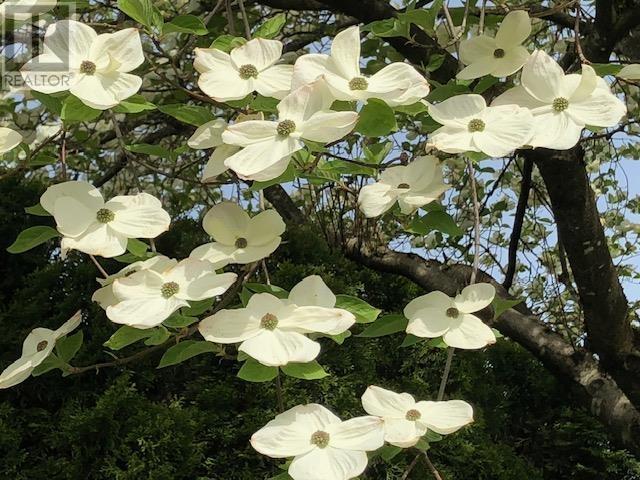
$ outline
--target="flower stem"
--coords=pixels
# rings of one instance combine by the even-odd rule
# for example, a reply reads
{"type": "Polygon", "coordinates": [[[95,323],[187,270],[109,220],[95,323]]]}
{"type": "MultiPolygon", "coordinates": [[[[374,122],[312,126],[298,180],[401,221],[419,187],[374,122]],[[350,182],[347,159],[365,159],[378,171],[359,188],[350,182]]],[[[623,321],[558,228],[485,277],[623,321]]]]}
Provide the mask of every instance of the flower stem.
{"type": "Polygon", "coordinates": [[[93,255],[89,255],[90,258],[102,275],[106,278],[108,278],[109,275],[108,274],[93,255]]]}
{"type": "Polygon", "coordinates": [[[280,370],[278,368],[278,371],[277,375],[275,379],[276,391],[276,395],[277,399],[278,409],[280,413],[283,413],[285,409],[284,404],[282,385],[280,374],[280,370]]]}

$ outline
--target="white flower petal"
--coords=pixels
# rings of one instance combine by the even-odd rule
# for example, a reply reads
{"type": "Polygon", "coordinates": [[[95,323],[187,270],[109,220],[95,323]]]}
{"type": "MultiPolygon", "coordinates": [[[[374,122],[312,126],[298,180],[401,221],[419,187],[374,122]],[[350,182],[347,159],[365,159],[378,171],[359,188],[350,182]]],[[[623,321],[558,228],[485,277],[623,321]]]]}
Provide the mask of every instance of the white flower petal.
{"type": "Polygon", "coordinates": [[[494,76],[500,78],[506,77],[520,70],[529,58],[530,55],[527,49],[521,46],[517,46],[505,51],[504,57],[500,58],[494,63],[494,67],[491,73],[494,76]]]}
{"type": "Polygon", "coordinates": [[[0,127],[0,154],[7,152],[11,150],[20,144],[22,140],[22,135],[14,130],[9,128],[4,127],[0,127]]]}
{"type": "Polygon", "coordinates": [[[293,65],[275,65],[259,73],[258,78],[254,80],[254,86],[256,91],[263,96],[281,99],[285,97],[291,91],[291,87],[293,72],[293,65]]]}
{"type": "Polygon", "coordinates": [[[202,182],[206,183],[214,181],[219,176],[228,170],[225,164],[226,159],[238,152],[241,147],[223,144],[216,148],[209,158],[209,159],[203,171],[202,178],[202,182]]]}
{"type": "Polygon", "coordinates": [[[306,54],[298,58],[294,66],[291,89],[293,90],[316,81],[319,77],[323,75],[328,71],[330,62],[332,63],[331,59],[328,55],[322,54],[306,54]]]}
{"type": "Polygon", "coordinates": [[[96,255],[108,258],[114,257],[125,253],[127,244],[127,239],[126,237],[111,229],[106,224],[96,223],[91,225],[84,233],[77,237],[64,237],[61,242],[61,247],[63,251],[74,249],[92,255],[96,255]]]}
{"type": "Polygon", "coordinates": [[[525,64],[523,68],[521,82],[526,91],[539,100],[548,103],[552,103],[555,98],[561,96],[561,92],[564,76],[564,72],[555,60],[541,50],[536,50],[525,64]]]}
{"type": "Polygon", "coordinates": [[[94,75],[85,75],[80,79],[71,87],[70,92],[81,100],[85,104],[93,108],[103,110],[110,108],[117,105],[122,101],[138,92],[142,84],[141,77],[127,73],[114,71],[112,72],[98,72],[94,75]]]}
{"type": "Polygon", "coordinates": [[[250,314],[249,310],[245,308],[230,310],[224,309],[202,320],[199,324],[198,329],[205,340],[217,343],[229,344],[242,342],[260,333],[260,318],[250,314]]]}
{"type": "Polygon", "coordinates": [[[233,66],[229,54],[217,49],[212,48],[208,49],[204,48],[196,48],[194,51],[195,54],[194,67],[198,72],[202,74],[206,72],[213,71],[222,70],[226,72],[233,70],[236,74],[232,77],[228,77],[228,80],[235,79],[239,75],[233,66]]]}
{"type": "Polygon", "coordinates": [[[312,450],[304,455],[296,456],[289,467],[288,472],[291,477],[295,480],[346,480],[355,478],[363,472],[366,468],[368,460],[366,453],[359,451],[353,451],[337,449],[330,446],[323,449],[317,448],[312,450]]]}
{"type": "Polygon", "coordinates": [[[280,121],[287,119],[295,122],[297,126],[301,125],[313,115],[319,111],[328,110],[333,102],[333,98],[330,93],[324,80],[320,79],[310,84],[301,87],[293,91],[280,102],[277,107],[280,121]]]}
{"type": "Polygon", "coordinates": [[[225,144],[234,145],[244,147],[252,145],[264,143],[266,141],[271,141],[275,139],[277,135],[277,122],[254,120],[244,122],[231,125],[223,132],[222,139],[225,144]]]}
{"type": "Polygon", "coordinates": [[[612,127],[618,124],[627,111],[625,104],[618,98],[604,89],[598,88],[588,97],[581,101],[570,101],[569,107],[566,111],[573,119],[575,123],[582,123],[586,125],[601,127],[612,127]]]}
{"type": "Polygon", "coordinates": [[[129,238],[154,238],[168,230],[171,220],[170,216],[161,206],[160,202],[154,197],[145,193],[128,196],[118,196],[109,201],[105,204],[105,208],[115,212],[115,219],[107,224],[112,229],[129,238]]]}
{"type": "Polygon", "coordinates": [[[366,217],[371,218],[381,215],[392,207],[397,199],[397,189],[393,188],[389,185],[379,182],[373,184],[367,185],[361,188],[358,198],[358,204],[360,209],[366,217]]]}
{"type": "Polygon", "coordinates": [[[241,206],[235,203],[229,201],[225,201],[213,206],[206,214],[203,220],[203,229],[213,238],[217,241],[225,245],[234,245],[235,241],[240,237],[246,237],[248,228],[251,220],[249,216],[241,206]]]}
{"type": "Polygon", "coordinates": [[[227,124],[225,120],[218,117],[217,119],[207,122],[196,129],[193,135],[187,141],[188,146],[194,149],[206,149],[216,147],[222,145],[222,133],[227,128],[227,124]]]}
{"type": "Polygon", "coordinates": [[[287,299],[292,303],[299,306],[318,306],[328,308],[334,308],[336,301],[336,297],[319,275],[311,275],[306,277],[292,288],[287,299]]]}
{"type": "Polygon", "coordinates": [[[284,232],[286,227],[282,218],[276,210],[270,209],[259,213],[249,220],[246,232],[246,239],[249,246],[258,246],[267,244],[272,242],[274,238],[281,236],[284,232]]]}
{"type": "Polygon", "coordinates": [[[467,127],[468,120],[478,117],[486,108],[486,102],[482,96],[475,94],[466,94],[464,95],[457,95],[449,98],[440,103],[430,105],[428,110],[431,117],[438,122],[444,125],[462,126],[467,127]]]}
{"type": "Polygon", "coordinates": [[[147,298],[141,297],[121,301],[115,305],[110,306],[106,308],[107,317],[114,323],[127,325],[135,328],[142,329],[152,328],[159,325],[181,307],[188,306],[188,302],[173,297],[166,299],[160,296],[153,298],[147,298]]]}
{"type": "Polygon", "coordinates": [[[456,307],[460,312],[467,313],[473,313],[481,310],[489,306],[493,301],[496,292],[494,286],[488,283],[478,283],[465,287],[459,295],[457,295],[454,301],[456,307]]]}
{"type": "Polygon", "coordinates": [[[140,35],[138,30],[134,28],[127,28],[112,33],[99,35],[92,44],[89,59],[92,60],[97,60],[103,57],[107,57],[111,59],[111,63],[110,67],[119,72],[130,72],[144,63],[144,55],[140,35]]]}
{"type": "Polygon", "coordinates": [[[369,386],[362,397],[362,404],[364,409],[368,414],[380,417],[390,417],[405,418],[406,413],[410,410],[414,408],[415,400],[409,393],[398,393],[376,386],[369,386]]]}
{"type": "Polygon", "coordinates": [[[333,40],[331,47],[331,57],[336,68],[341,75],[348,80],[360,76],[360,66],[359,68],[361,46],[360,43],[360,31],[359,26],[352,26],[337,34],[333,40]]]}
{"type": "Polygon", "coordinates": [[[301,127],[301,136],[305,139],[317,142],[326,143],[332,142],[340,139],[349,133],[355,126],[358,120],[358,114],[355,112],[345,112],[321,111],[312,115],[301,127]]]}
{"type": "Polygon", "coordinates": [[[496,34],[495,40],[498,47],[505,49],[521,44],[527,39],[531,32],[531,21],[526,10],[515,10],[508,13],[504,18],[496,34]]]}
{"type": "Polygon", "coordinates": [[[493,56],[489,57],[484,57],[468,65],[455,76],[461,80],[469,80],[483,77],[493,73],[497,65],[497,60],[493,56]]]}
{"type": "Polygon", "coordinates": [[[547,104],[530,95],[524,87],[520,86],[516,86],[511,88],[493,100],[491,106],[512,105],[517,105],[524,108],[528,108],[532,110],[538,108],[543,107],[547,104]]]}
{"type": "Polygon", "coordinates": [[[238,69],[245,65],[253,65],[259,72],[271,66],[280,59],[282,52],[283,45],[281,41],[261,38],[256,38],[247,42],[243,45],[235,48],[231,51],[230,56],[234,66],[238,69]]]}
{"type": "Polygon", "coordinates": [[[69,181],[50,186],[40,197],[40,203],[46,211],[53,215],[55,210],[55,203],[61,197],[71,197],[95,211],[99,210],[104,205],[104,201],[98,189],[86,182],[80,181],[69,181]]]}
{"type": "Polygon", "coordinates": [[[276,237],[267,243],[255,246],[250,245],[245,248],[238,248],[233,251],[230,256],[232,258],[230,263],[241,264],[248,264],[267,257],[277,249],[281,242],[281,237],[276,237]]]}
{"type": "Polygon", "coordinates": [[[415,445],[426,432],[427,428],[420,423],[414,421],[410,421],[404,418],[384,418],[385,440],[392,445],[398,446],[402,448],[409,448],[415,445]]]}
{"type": "Polygon", "coordinates": [[[240,346],[238,350],[244,352],[262,364],[269,366],[281,366],[290,363],[307,363],[313,361],[318,355],[320,351],[320,345],[299,333],[293,332],[285,332],[278,329],[272,331],[264,329],[257,335],[244,341],[240,346]]]}
{"type": "Polygon", "coordinates": [[[441,291],[434,291],[416,298],[415,298],[406,305],[403,312],[405,316],[410,319],[414,318],[416,316],[417,312],[426,308],[436,308],[444,311],[453,306],[453,299],[441,291]]]}
{"type": "Polygon", "coordinates": [[[409,321],[407,326],[406,333],[422,338],[435,338],[440,337],[456,324],[455,319],[451,318],[446,314],[446,310],[439,308],[423,308],[417,312],[409,321]]]}
{"type": "Polygon", "coordinates": [[[436,402],[430,401],[421,401],[416,404],[416,408],[422,415],[419,422],[425,425],[428,429],[433,431],[442,435],[453,433],[469,423],[473,422],[473,408],[466,402],[459,400],[451,400],[449,401],[440,401],[436,402]]]}
{"type": "Polygon", "coordinates": [[[233,262],[233,255],[237,249],[234,245],[228,245],[216,242],[201,245],[197,247],[190,253],[189,258],[208,261],[212,264],[212,268],[217,270],[233,262]]]}
{"type": "Polygon", "coordinates": [[[414,82],[420,80],[426,84],[426,80],[410,65],[399,61],[386,66],[372,76],[368,80],[368,86],[367,90],[374,96],[379,93],[384,93],[393,92],[399,90],[405,90],[411,87],[414,82]]]}
{"type": "Polygon", "coordinates": [[[246,80],[239,77],[237,71],[229,66],[218,70],[206,72],[201,74],[198,80],[198,86],[206,95],[219,102],[223,102],[239,100],[244,98],[255,90],[254,81],[252,78],[246,80]]]}
{"type": "Polygon", "coordinates": [[[460,58],[465,65],[472,65],[478,63],[487,63],[487,60],[494,58],[494,52],[497,47],[495,39],[485,35],[481,35],[477,36],[474,36],[460,43],[460,58]]]}
{"type": "Polygon", "coordinates": [[[462,349],[479,349],[496,342],[495,335],[492,330],[477,317],[470,314],[463,314],[458,320],[458,324],[449,329],[443,336],[444,342],[449,346],[462,349]]]}
{"type": "Polygon", "coordinates": [[[349,312],[343,309],[333,308],[328,308],[317,306],[302,306],[296,307],[292,304],[292,308],[283,311],[283,315],[278,317],[278,329],[301,333],[311,333],[316,332],[320,333],[335,334],[341,333],[351,327],[355,322],[355,316],[349,312]]]}
{"type": "Polygon", "coordinates": [[[275,137],[274,139],[250,145],[225,160],[225,165],[234,171],[243,178],[248,179],[256,179],[259,174],[268,170],[278,164],[278,171],[272,172],[271,179],[276,177],[279,170],[281,174],[286,168],[282,161],[290,158],[291,154],[303,148],[303,144],[300,140],[290,137],[275,137]]]}
{"type": "Polygon", "coordinates": [[[560,150],[570,149],[577,144],[581,137],[581,133],[584,127],[583,122],[577,123],[566,111],[559,113],[550,110],[548,113],[538,114],[534,117],[534,126],[535,130],[534,135],[529,143],[534,147],[541,147],[560,150]]]}
{"type": "Polygon", "coordinates": [[[622,78],[628,80],[640,80],[640,64],[631,64],[623,67],[617,75],[617,77],[622,78]]]}
{"type": "Polygon", "coordinates": [[[488,107],[483,118],[487,126],[484,131],[473,133],[473,142],[477,149],[492,157],[502,157],[530,142],[534,132],[534,120],[530,110],[511,105],[488,107]]]}
{"type": "Polygon", "coordinates": [[[331,447],[348,450],[355,450],[372,451],[381,447],[384,442],[384,425],[382,419],[376,416],[361,416],[331,425],[326,429],[330,436],[329,444],[331,447]]]}
{"type": "Polygon", "coordinates": [[[57,228],[60,233],[65,236],[76,237],[85,232],[91,224],[96,223],[96,211],[86,206],[74,198],[69,196],[62,196],[57,199],[55,203],[53,215],[56,222],[57,228]]]}
{"type": "Polygon", "coordinates": [[[90,52],[90,47],[97,37],[97,33],[90,27],[84,23],[72,20],[62,20],[48,26],[44,38],[44,53],[49,53],[53,54],[72,68],[78,68],[81,61],[89,58],[90,52]]]}
{"type": "Polygon", "coordinates": [[[77,328],[80,324],[82,320],[81,311],[79,310],[57,329],[54,332],[54,337],[57,339],[68,334],[77,328]]]}

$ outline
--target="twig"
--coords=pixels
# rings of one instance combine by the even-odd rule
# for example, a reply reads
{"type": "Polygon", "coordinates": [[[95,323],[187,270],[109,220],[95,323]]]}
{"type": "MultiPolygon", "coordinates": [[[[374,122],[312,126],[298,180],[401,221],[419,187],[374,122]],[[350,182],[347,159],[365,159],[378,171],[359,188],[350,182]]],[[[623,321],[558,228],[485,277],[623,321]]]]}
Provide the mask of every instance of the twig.
{"type": "Polygon", "coordinates": [[[235,36],[236,34],[235,24],[233,16],[233,11],[231,7],[231,2],[230,0],[226,0],[226,9],[229,32],[231,35],[235,36]]]}
{"type": "Polygon", "coordinates": [[[474,220],[474,253],[473,268],[470,280],[470,284],[476,283],[475,282],[479,268],[480,229],[480,206],[478,201],[476,181],[475,180],[475,172],[472,161],[467,158],[467,168],[471,189],[473,206],[474,220]]]}
{"type": "Polygon", "coordinates": [[[576,51],[580,59],[581,63],[586,64],[592,64],[585,56],[582,48],[580,36],[580,29],[581,7],[581,0],[576,0],[576,14],[574,26],[574,30],[576,51]]]}
{"type": "Polygon", "coordinates": [[[278,372],[277,375],[275,379],[276,390],[276,394],[279,412],[281,413],[285,411],[284,401],[283,396],[282,384],[280,375],[280,371],[278,368],[278,372]]]}
{"type": "Polygon", "coordinates": [[[90,258],[102,275],[106,278],[110,277],[109,276],[109,275],[104,269],[98,261],[93,255],[89,255],[90,258]]]}
{"type": "Polygon", "coordinates": [[[251,40],[251,27],[250,27],[246,11],[243,0],[238,0],[238,4],[243,22],[245,31],[245,36],[247,40],[251,40]]]}
{"type": "Polygon", "coordinates": [[[436,480],[443,480],[443,478],[438,471],[431,461],[426,451],[423,451],[424,455],[423,457],[429,469],[433,475],[436,480]]]}
{"type": "Polygon", "coordinates": [[[443,399],[451,368],[452,361],[455,349],[456,348],[450,347],[449,348],[447,353],[447,357],[444,370],[442,376],[437,398],[437,401],[441,401],[443,399]]]}

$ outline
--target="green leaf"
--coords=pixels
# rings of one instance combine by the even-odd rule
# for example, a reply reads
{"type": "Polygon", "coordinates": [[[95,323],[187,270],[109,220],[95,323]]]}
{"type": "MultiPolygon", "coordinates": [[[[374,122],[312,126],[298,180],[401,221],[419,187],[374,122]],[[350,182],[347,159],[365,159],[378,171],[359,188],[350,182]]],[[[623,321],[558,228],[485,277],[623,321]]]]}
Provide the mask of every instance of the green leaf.
{"type": "Polygon", "coordinates": [[[253,359],[249,358],[242,366],[237,375],[240,378],[246,381],[258,383],[261,382],[265,382],[273,380],[278,374],[278,368],[263,365],[253,359]]]}
{"type": "Polygon", "coordinates": [[[354,314],[358,323],[370,323],[376,320],[381,312],[381,310],[356,297],[345,295],[336,295],[336,303],[335,307],[344,309],[354,314]]]}
{"type": "Polygon", "coordinates": [[[256,37],[271,39],[275,37],[279,34],[286,23],[286,15],[283,13],[281,13],[271,18],[257,28],[253,36],[256,37]]]}
{"type": "Polygon", "coordinates": [[[347,338],[348,338],[352,335],[351,331],[347,330],[337,335],[326,335],[327,337],[332,339],[336,344],[342,345],[347,338]]]}
{"type": "Polygon", "coordinates": [[[127,145],[125,148],[131,152],[138,153],[165,158],[171,158],[173,153],[169,150],[159,145],[143,144],[134,144],[132,145],[127,145]]]}
{"type": "Polygon", "coordinates": [[[74,334],[70,336],[66,336],[61,338],[56,341],[55,349],[58,356],[62,361],[68,363],[76,354],[81,347],[83,342],[83,331],[79,331],[74,334]]]}
{"type": "Polygon", "coordinates": [[[415,103],[410,105],[404,105],[394,106],[393,109],[398,112],[407,114],[408,115],[416,115],[420,113],[427,112],[428,108],[424,103],[420,102],[415,103]]]}
{"type": "Polygon", "coordinates": [[[442,65],[444,61],[446,56],[443,54],[434,54],[429,58],[429,62],[426,67],[426,71],[431,72],[433,72],[439,69],[442,65]]]}
{"type": "Polygon", "coordinates": [[[286,472],[282,473],[273,477],[271,477],[267,480],[293,480],[291,476],[286,472]]]}
{"type": "Polygon", "coordinates": [[[25,207],[24,209],[26,213],[37,216],[52,216],[49,212],[44,209],[40,203],[34,205],[29,207],[25,207]]]}
{"type": "Polygon", "coordinates": [[[409,334],[408,334],[400,345],[400,348],[403,348],[411,346],[421,341],[423,339],[422,338],[409,334]]]}
{"type": "Polygon", "coordinates": [[[210,48],[214,48],[228,53],[234,48],[244,45],[246,43],[246,39],[242,37],[238,37],[230,35],[225,34],[216,38],[211,44],[210,48]]]}
{"type": "Polygon", "coordinates": [[[154,104],[147,101],[142,95],[137,94],[122,101],[116,106],[112,110],[116,113],[139,113],[143,111],[149,110],[153,110],[157,108],[154,104]]]}
{"type": "Polygon", "coordinates": [[[481,94],[497,83],[499,80],[498,78],[491,76],[486,76],[481,78],[472,91],[477,94],[481,94]]]}
{"type": "Polygon", "coordinates": [[[204,353],[218,353],[221,349],[213,343],[207,341],[185,340],[173,346],[166,351],[162,357],[157,368],[162,368],[181,363],[191,358],[204,353]]]}
{"type": "Polygon", "coordinates": [[[306,380],[315,380],[323,378],[329,375],[318,362],[314,360],[314,361],[307,363],[290,363],[281,367],[282,372],[287,375],[296,378],[306,380]]]}
{"type": "Polygon", "coordinates": [[[128,251],[135,256],[140,257],[145,257],[146,253],[150,246],[144,242],[134,238],[129,238],[127,244],[127,251],[128,251]]]}
{"type": "Polygon", "coordinates": [[[170,317],[163,321],[163,325],[167,327],[172,328],[180,329],[189,326],[198,321],[197,317],[183,315],[175,311],[170,317]]]}
{"type": "Polygon", "coordinates": [[[266,285],[258,283],[252,283],[250,282],[245,284],[245,287],[252,292],[257,293],[269,293],[279,298],[284,299],[288,297],[289,293],[288,291],[280,287],[273,285],[266,285]]]}
{"type": "Polygon", "coordinates": [[[154,329],[137,329],[126,325],[119,328],[103,345],[115,351],[119,350],[140,340],[154,335],[154,329]]]}
{"type": "Polygon", "coordinates": [[[366,338],[380,337],[405,331],[408,323],[408,321],[403,315],[397,314],[390,314],[392,315],[387,315],[380,318],[374,323],[364,330],[361,334],[357,335],[359,337],[368,337],[366,338]]]}
{"type": "Polygon", "coordinates": [[[102,114],[101,110],[94,109],[86,105],[78,98],[70,94],[63,102],[60,117],[64,122],[69,123],[92,121],[98,118],[102,114]]]}
{"type": "Polygon", "coordinates": [[[64,372],[69,369],[69,365],[54,354],[51,354],[39,365],[32,371],[32,376],[36,377],[48,372],[54,369],[59,369],[64,372]]]}
{"type": "Polygon", "coordinates": [[[431,347],[442,349],[447,349],[450,347],[444,342],[443,337],[437,337],[429,340],[428,339],[427,345],[431,347]]]}
{"type": "Polygon", "coordinates": [[[195,301],[189,301],[189,307],[185,307],[181,309],[181,313],[186,316],[192,316],[196,317],[200,315],[210,309],[213,304],[214,298],[195,301]]]}
{"type": "Polygon", "coordinates": [[[145,340],[144,344],[149,346],[158,345],[162,344],[168,340],[171,334],[163,325],[160,325],[152,330],[152,334],[145,340]]]}
{"type": "Polygon", "coordinates": [[[599,76],[617,75],[624,66],[620,64],[615,64],[609,63],[601,64],[595,63],[590,65],[595,71],[599,76]]]}
{"type": "Polygon", "coordinates": [[[206,35],[208,32],[207,28],[204,23],[199,17],[192,15],[181,15],[176,17],[169,22],[164,24],[163,29],[164,34],[175,32],[182,33],[189,33],[197,35],[206,35]]]}
{"type": "Polygon", "coordinates": [[[493,300],[492,304],[494,311],[494,320],[499,318],[505,311],[523,302],[523,299],[505,299],[500,297],[496,295],[493,300]]]}
{"type": "Polygon", "coordinates": [[[168,105],[161,105],[157,107],[161,112],[171,116],[184,123],[198,127],[210,121],[215,119],[213,113],[207,108],[193,105],[175,104],[170,104],[168,105]]]}
{"type": "Polygon", "coordinates": [[[406,229],[407,232],[421,235],[425,235],[432,231],[439,231],[452,237],[462,236],[463,232],[450,215],[443,211],[432,211],[421,217],[414,218],[406,229]]]}
{"type": "Polygon", "coordinates": [[[62,109],[62,100],[56,97],[32,90],[30,92],[32,96],[47,108],[48,110],[56,115],[60,116],[62,109]]]}
{"type": "Polygon", "coordinates": [[[60,236],[58,231],[48,226],[35,226],[26,229],[19,233],[19,234],[15,241],[6,249],[8,253],[16,254],[25,252],[43,243],[52,238],[60,236]]]}
{"type": "Polygon", "coordinates": [[[164,23],[162,15],[158,9],[153,4],[153,0],[118,0],[117,4],[119,9],[139,23],[150,28],[155,27],[160,29],[164,23]]]}
{"type": "Polygon", "coordinates": [[[397,126],[395,116],[393,109],[384,102],[377,99],[369,99],[367,103],[360,112],[358,121],[355,128],[356,131],[366,136],[373,137],[383,136],[397,130],[397,126]]]}
{"type": "Polygon", "coordinates": [[[409,30],[411,25],[405,19],[395,18],[383,19],[385,20],[376,21],[366,25],[361,28],[362,31],[371,31],[374,35],[382,38],[389,37],[401,37],[410,38],[409,30]]]}
{"type": "Polygon", "coordinates": [[[291,182],[296,179],[296,171],[295,167],[291,161],[283,174],[276,178],[268,181],[261,182],[255,181],[249,189],[249,191],[258,191],[273,185],[291,182]]]}
{"type": "Polygon", "coordinates": [[[383,460],[388,463],[397,455],[404,450],[400,447],[390,445],[386,445],[376,451],[383,460]]]}

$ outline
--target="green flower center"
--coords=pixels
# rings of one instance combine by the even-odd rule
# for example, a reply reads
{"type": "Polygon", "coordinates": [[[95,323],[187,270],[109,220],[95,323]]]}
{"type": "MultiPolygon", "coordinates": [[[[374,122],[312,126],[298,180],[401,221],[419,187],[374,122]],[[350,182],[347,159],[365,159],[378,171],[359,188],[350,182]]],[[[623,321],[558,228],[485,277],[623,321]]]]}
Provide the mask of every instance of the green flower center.
{"type": "Polygon", "coordinates": [[[261,319],[260,323],[260,327],[271,331],[275,330],[278,324],[278,318],[274,315],[270,313],[266,313],[261,319]]]}
{"type": "Polygon", "coordinates": [[[552,104],[553,108],[556,112],[561,112],[565,110],[569,107],[569,102],[566,98],[560,97],[554,99],[552,104]]]}
{"type": "Polygon", "coordinates": [[[94,75],[96,71],[96,64],[88,60],[85,60],[81,62],[80,68],[80,72],[84,74],[90,75],[94,75]]]}
{"type": "Polygon", "coordinates": [[[473,119],[469,121],[468,126],[468,130],[471,132],[481,132],[485,130],[486,125],[484,121],[480,119],[473,119]]]}
{"type": "Polygon", "coordinates": [[[399,189],[409,189],[410,187],[410,185],[406,183],[401,183],[396,187],[399,189]]]}
{"type": "Polygon", "coordinates": [[[451,318],[456,318],[458,317],[460,312],[459,311],[457,308],[453,307],[446,309],[446,316],[450,317],[451,318]]]}
{"type": "Polygon", "coordinates": [[[279,122],[277,126],[277,131],[278,135],[286,137],[293,133],[296,128],[296,123],[290,120],[284,120],[280,122],[279,122]]]}
{"type": "Polygon", "coordinates": [[[368,81],[363,77],[355,77],[349,81],[349,88],[352,90],[362,91],[367,89],[368,87],[368,81]]]}
{"type": "Polygon", "coordinates": [[[36,348],[38,352],[40,352],[44,350],[48,345],[48,341],[44,340],[38,343],[36,348]]]}
{"type": "Polygon", "coordinates": [[[102,208],[97,211],[96,216],[97,221],[105,224],[110,222],[114,220],[115,218],[115,214],[114,212],[110,210],[105,208],[102,208]]]}
{"type": "Polygon", "coordinates": [[[235,247],[238,248],[243,249],[247,247],[248,243],[248,242],[246,238],[239,237],[241,238],[237,238],[235,242],[235,247]]]}
{"type": "Polygon", "coordinates": [[[420,419],[421,417],[421,413],[414,409],[410,409],[412,410],[407,411],[405,418],[410,421],[416,421],[420,419]]]}
{"type": "Polygon", "coordinates": [[[326,448],[329,444],[330,436],[327,432],[321,431],[317,431],[311,435],[311,444],[315,445],[322,449],[326,448]]]}
{"type": "Polygon", "coordinates": [[[166,282],[168,283],[164,283],[161,287],[161,294],[163,298],[167,299],[178,293],[180,289],[179,285],[175,282],[166,282]]]}
{"type": "Polygon", "coordinates": [[[504,49],[498,48],[494,50],[493,54],[494,58],[503,58],[505,55],[505,51],[503,50],[504,49]]]}
{"type": "Polygon", "coordinates": [[[248,80],[250,78],[257,78],[259,73],[257,69],[254,65],[248,64],[244,65],[242,65],[239,69],[239,74],[240,78],[244,80],[248,80]]]}

